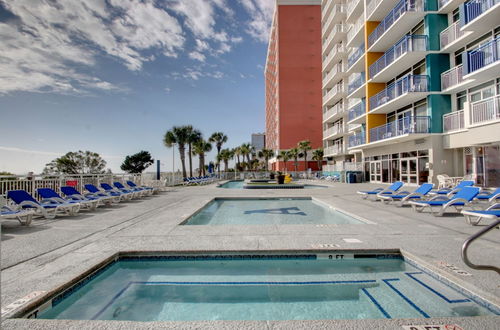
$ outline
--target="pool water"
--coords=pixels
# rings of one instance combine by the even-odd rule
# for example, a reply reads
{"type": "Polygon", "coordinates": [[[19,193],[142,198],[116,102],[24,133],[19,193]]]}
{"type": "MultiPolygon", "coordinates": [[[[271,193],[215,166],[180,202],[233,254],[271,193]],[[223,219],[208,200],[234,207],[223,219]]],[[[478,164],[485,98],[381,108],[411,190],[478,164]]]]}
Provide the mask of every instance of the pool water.
{"type": "MultiPolygon", "coordinates": [[[[243,189],[243,187],[245,183],[243,180],[232,180],[234,181],[229,181],[225,183],[220,185],[219,188],[239,189],[243,189]]],[[[327,186],[318,185],[304,184],[304,189],[312,189],[323,188],[327,188],[327,186]]]]}
{"type": "Polygon", "coordinates": [[[248,198],[232,199],[216,198],[182,224],[189,225],[272,225],[277,224],[281,225],[302,224],[363,224],[363,222],[345,214],[325,206],[309,198],[272,198],[264,199],[248,198]]]}
{"type": "Polygon", "coordinates": [[[81,319],[150,321],[165,320],[181,321],[192,320],[297,320],[322,319],[420,318],[454,316],[475,316],[496,314],[402,259],[359,258],[345,255],[343,259],[329,259],[319,255],[249,256],[149,257],[125,257],[113,263],[87,282],[53,299],[51,307],[36,316],[43,319],[81,319]]]}

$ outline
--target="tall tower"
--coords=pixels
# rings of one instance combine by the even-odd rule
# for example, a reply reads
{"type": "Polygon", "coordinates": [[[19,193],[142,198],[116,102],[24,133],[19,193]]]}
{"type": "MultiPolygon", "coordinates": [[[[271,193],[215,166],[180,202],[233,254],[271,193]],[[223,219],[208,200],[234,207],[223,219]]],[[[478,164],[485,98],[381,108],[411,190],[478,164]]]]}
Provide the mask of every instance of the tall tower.
{"type": "MultiPolygon", "coordinates": [[[[322,63],[321,52],[321,0],[277,0],[270,36],[265,71],[266,95],[266,147],[275,151],[284,150],[296,147],[298,142],[304,140],[310,140],[312,148],[318,148],[322,146],[322,122],[321,67],[322,63]]],[[[274,169],[284,169],[284,165],[275,159],[271,161],[274,169]]],[[[307,168],[317,169],[317,161],[308,162],[307,168]]],[[[298,162],[298,170],[306,169],[304,162],[298,162]]],[[[289,170],[293,170],[295,166],[292,161],[287,164],[289,170]]]]}

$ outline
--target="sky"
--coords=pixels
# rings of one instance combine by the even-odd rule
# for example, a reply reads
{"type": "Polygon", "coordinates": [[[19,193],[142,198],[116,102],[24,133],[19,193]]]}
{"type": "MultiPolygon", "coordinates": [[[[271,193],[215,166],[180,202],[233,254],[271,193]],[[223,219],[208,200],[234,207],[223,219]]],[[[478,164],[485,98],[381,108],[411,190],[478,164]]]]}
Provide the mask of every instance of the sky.
{"type": "MultiPolygon", "coordinates": [[[[268,36],[274,8],[274,0],[36,0],[0,0],[0,170],[20,174],[30,172],[41,173],[45,164],[69,151],[88,150],[99,153],[116,174],[125,156],[145,150],[161,161],[163,172],[172,170],[172,150],[163,146],[163,135],[175,125],[194,125],[207,139],[214,131],[222,131],[229,137],[227,148],[250,142],[251,134],[264,131],[265,116],[264,69],[268,36]]],[[[177,149],[175,151],[175,169],[180,167],[177,149]]],[[[213,159],[214,152],[207,158],[213,159]]]]}

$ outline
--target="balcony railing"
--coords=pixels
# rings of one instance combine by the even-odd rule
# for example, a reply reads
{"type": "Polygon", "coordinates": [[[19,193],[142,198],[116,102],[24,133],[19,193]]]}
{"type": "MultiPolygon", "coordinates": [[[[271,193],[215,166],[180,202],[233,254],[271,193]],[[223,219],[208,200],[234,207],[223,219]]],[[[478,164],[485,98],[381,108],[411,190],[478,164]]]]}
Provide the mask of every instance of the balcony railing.
{"type": "Polygon", "coordinates": [[[430,133],[430,116],[408,116],[392,122],[370,129],[370,142],[373,142],[386,139],[408,134],[415,134],[430,133]]]}
{"type": "Polygon", "coordinates": [[[450,132],[463,129],[464,127],[464,112],[465,111],[461,110],[460,111],[456,111],[443,115],[443,132],[450,132]]]}
{"type": "Polygon", "coordinates": [[[356,22],[355,24],[351,25],[351,26],[347,34],[347,43],[349,43],[359,31],[363,26],[365,21],[364,20],[364,16],[361,16],[356,22]]]}
{"type": "Polygon", "coordinates": [[[341,4],[335,4],[331,13],[328,19],[324,25],[323,26],[324,30],[325,29],[331,24],[331,22],[334,18],[336,13],[345,13],[345,6],[341,4]]]}
{"type": "Polygon", "coordinates": [[[468,61],[468,73],[471,73],[495,62],[499,61],[500,45],[500,37],[497,38],[467,53],[468,61]]]}
{"type": "Polygon", "coordinates": [[[368,17],[372,14],[375,9],[380,3],[383,0],[371,0],[371,1],[367,3],[366,14],[367,12],[367,17],[368,17]]]}
{"type": "Polygon", "coordinates": [[[344,66],[339,63],[335,65],[334,66],[330,71],[325,77],[323,80],[323,84],[325,84],[334,76],[340,72],[345,72],[345,70],[344,66]]]}
{"type": "Polygon", "coordinates": [[[343,103],[341,102],[339,102],[332,107],[328,109],[324,112],[323,118],[324,120],[344,111],[343,103]]]}
{"type": "Polygon", "coordinates": [[[356,104],[348,110],[348,120],[350,121],[361,116],[366,113],[365,107],[366,105],[365,99],[362,99],[362,101],[356,104]]]}
{"type": "Polygon", "coordinates": [[[477,124],[484,123],[492,121],[500,120],[500,95],[498,95],[479,101],[475,102],[471,104],[471,124],[477,124]]]}
{"type": "Polygon", "coordinates": [[[335,164],[331,164],[323,165],[321,169],[325,172],[333,172],[352,171],[361,171],[363,168],[363,163],[359,162],[358,163],[354,162],[338,162],[335,164]]]}
{"type": "Polygon", "coordinates": [[[464,33],[461,29],[460,22],[458,21],[452,24],[440,33],[440,48],[442,49],[444,48],[451,43],[464,35],[464,33]]]}
{"type": "Polygon", "coordinates": [[[400,0],[395,6],[389,13],[380,23],[377,27],[368,37],[368,48],[372,46],[394,23],[396,21],[406,12],[413,12],[422,11],[423,8],[421,0],[400,0]]]}
{"type": "Polygon", "coordinates": [[[326,147],[324,150],[324,154],[325,156],[329,155],[333,155],[342,154],[344,151],[344,149],[342,145],[333,145],[335,146],[326,147]]]}
{"type": "Polygon", "coordinates": [[[463,65],[459,65],[457,66],[452,68],[447,71],[443,72],[441,75],[441,89],[442,91],[446,90],[451,87],[460,84],[463,80],[463,65]]]}
{"type": "Polygon", "coordinates": [[[324,96],[324,100],[328,99],[334,96],[335,94],[344,93],[344,88],[343,83],[338,83],[332,87],[324,96]]]}
{"type": "Polygon", "coordinates": [[[341,125],[337,124],[324,130],[323,135],[325,137],[327,137],[343,133],[343,126],[340,124],[341,125]]]}
{"type": "Polygon", "coordinates": [[[497,4],[500,3],[500,0],[472,0],[464,5],[464,12],[465,24],[467,24],[479,16],[483,13],[497,4]]]}
{"type": "Polygon", "coordinates": [[[374,109],[385,104],[394,99],[407,93],[414,92],[428,92],[428,76],[424,75],[408,75],[399,79],[393,83],[389,85],[386,89],[373,96],[369,98],[370,104],[370,110],[374,109]]]}
{"type": "Polygon", "coordinates": [[[337,44],[337,45],[333,47],[329,54],[324,58],[324,63],[328,63],[333,57],[335,57],[337,54],[344,53],[348,50],[345,47],[339,44],[337,44]]]}
{"type": "Polygon", "coordinates": [[[335,24],[327,39],[326,38],[323,44],[325,46],[327,46],[331,41],[333,39],[340,33],[346,33],[347,31],[347,25],[343,24],[335,24]]]}
{"type": "Polygon", "coordinates": [[[346,9],[347,16],[350,16],[354,9],[355,8],[356,8],[360,1],[363,1],[361,0],[350,0],[352,1],[348,1],[346,9]]]}
{"type": "Polygon", "coordinates": [[[438,0],[438,5],[439,9],[440,9],[446,5],[447,3],[451,1],[452,0],[438,0]]]}
{"type": "Polygon", "coordinates": [[[370,78],[372,78],[381,71],[392,63],[397,59],[403,55],[409,52],[423,51],[427,51],[428,47],[427,36],[423,35],[406,35],[400,40],[390,49],[383,54],[378,60],[369,67],[370,78]]]}
{"type": "Polygon", "coordinates": [[[359,133],[361,134],[353,135],[349,136],[348,143],[348,147],[350,148],[358,146],[366,143],[365,133],[363,132],[359,133]]]}
{"type": "Polygon", "coordinates": [[[348,94],[350,94],[356,90],[360,87],[365,83],[365,72],[363,72],[359,73],[351,74],[351,76],[349,78],[348,90],[348,94]]]}
{"type": "Polygon", "coordinates": [[[356,49],[353,53],[349,55],[348,60],[348,68],[350,68],[365,52],[365,46],[364,42],[361,46],[356,49]]]}

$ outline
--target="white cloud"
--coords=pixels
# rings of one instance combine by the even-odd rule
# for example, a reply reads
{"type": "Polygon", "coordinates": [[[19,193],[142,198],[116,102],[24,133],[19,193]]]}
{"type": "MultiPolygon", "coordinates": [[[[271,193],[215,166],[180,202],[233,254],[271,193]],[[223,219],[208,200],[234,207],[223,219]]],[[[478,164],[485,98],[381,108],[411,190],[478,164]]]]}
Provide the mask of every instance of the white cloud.
{"type": "Polygon", "coordinates": [[[190,55],[188,55],[191,59],[201,61],[199,62],[204,62],[206,57],[202,53],[195,51],[192,52],[188,54],[190,55]]]}
{"type": "Polygon", "coordinates": [[[269,33],[275,6],[275,1],[265,0],[239,0],[250,16],[250,22],[247,23],[248,27],[246,31],[250,35],[257,40],[263,42],[267,42],[269,37],[269,33]]]}
{"type": "Polygon", "coordinates": [[[170,94],[171,90],[171,88],[167,87],[165,87],[164,90],[167,94],[170,94]]]}

